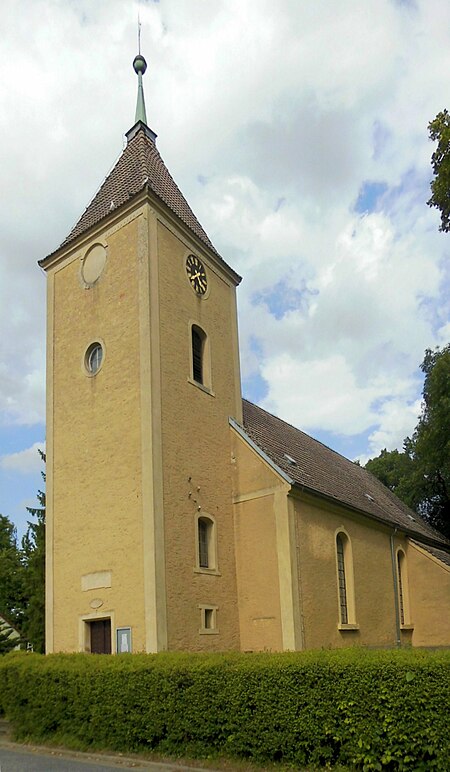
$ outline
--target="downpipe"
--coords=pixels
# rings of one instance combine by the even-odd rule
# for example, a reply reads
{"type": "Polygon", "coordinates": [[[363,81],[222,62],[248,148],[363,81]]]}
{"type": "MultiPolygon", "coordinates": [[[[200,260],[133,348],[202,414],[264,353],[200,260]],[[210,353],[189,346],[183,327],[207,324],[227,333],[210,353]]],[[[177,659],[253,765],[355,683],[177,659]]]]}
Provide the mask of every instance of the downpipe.
{"type": "Polygon", "coordinates": [[[396,647],[401,647],[401,638],[400,615],[397,570],[395,556],[394,539],[398,529],[396,528],[390,536],[390,540],[391,558],[393,579],[394,591],[395,624],[396,632],[396,647]]]}

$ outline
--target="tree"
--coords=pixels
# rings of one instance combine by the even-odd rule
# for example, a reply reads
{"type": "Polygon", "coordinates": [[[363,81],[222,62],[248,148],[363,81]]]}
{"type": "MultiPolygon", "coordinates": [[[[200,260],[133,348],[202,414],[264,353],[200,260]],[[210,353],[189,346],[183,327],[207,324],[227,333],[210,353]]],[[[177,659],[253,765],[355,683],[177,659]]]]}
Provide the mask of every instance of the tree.
{"type": "Polygon", "coordinates": [[[423,394],[422,412],[412,437],[405,438],[403,452],[383,450],[378,457],[367,462],[366,467],[404,502],[421,515],[434,527],[450,538],[450,344],[440,350],[427,350],[421,367],[425,375],[423,394]]]}
{"type": "Polygon", "coordinates": [[[24,583],[24,575],[20,549],[18,547],[16,529],[6,516],[0,514],[0,615],[6,619],[14,626],[20,627],[23,620],[25,598],[24,583]]]}
{"type": "Polygon", "coordinates": [[[18,637],[14,630],[7,623],[5,624],[0,623],[0,655],[6,654],[20,644],[21,640],[20,636],[18,637]]]}
{"type": "MultiPolygon", "coordinates": [[[[24,568],[24,588],[26,599],[23,624],[23,635],[32,646],[35,652],[44,653],[45,649],[45,502],[45,492],[38,491],[37,498],[40,506],[35,508],[27,507],[28,512],[35,518],[37,522],[28,522],[28,529],[22,540],[22,557],[24,568]]],[[[42,459],[45,464],[45,454],[39,450],[42,459]]],[[[45,482],[45,472],[41,472],[42,476],[45,482]]]]}
{"type": "Polygon", "coordinates": [[[414,473],[415,465],[412,457],[407,451],[401,452],[397,450],[389,451],[385,448],[381,452],[379,456],[367,462],[366,468],[386,486],[411,508],[415,509],[417,504],[412,487],[412,480],[414,473]]]}
{"type": "Polygon", "coordinates": [[[434,120],[430,122],[428,127],[430,139],[438,143],[435,151],[433,152],[431,161],[434,177],[431,183],[431,190],[432,194],[427,203],[429,206],[439,208],[441,215],[441,223],[439,230],[447,233],[450,229],[450,116],[447,110],[443,110],[442,112],[438,113],[434,120]]]}
{"type": "Polygon", "coordinates": [[[441,350],[427,350],[421,368],[425,375],[423,394],[423,407],[419,422],[410,441],[415,465],[414,482],[417,490],[422,492],[421,499],[418,505],[418,511],[436,528],[450,538],[450,344],[441,350]]]}
{"type": "MultiPolygon", "coordinates": [[[[26,507],[35,522],[28,522],[28,530],[22,540],[20,549],[18,545],[16,529],[6,516],[0,515],[0,615],[20,633],[21,640],[29,642],[37,652],[45,652],[45,493],[39,490],[37,495],[39,506],[35,508],[26,507]]],[[[18,638],[13,643],[10,637],[0,626],[0,654],[17,644],[18,638]]],[[[41,458],[45,464],[45,454],[39,451],[41,458]]],[[[45,472],[41,473],[45,482],[45,472]]]]}

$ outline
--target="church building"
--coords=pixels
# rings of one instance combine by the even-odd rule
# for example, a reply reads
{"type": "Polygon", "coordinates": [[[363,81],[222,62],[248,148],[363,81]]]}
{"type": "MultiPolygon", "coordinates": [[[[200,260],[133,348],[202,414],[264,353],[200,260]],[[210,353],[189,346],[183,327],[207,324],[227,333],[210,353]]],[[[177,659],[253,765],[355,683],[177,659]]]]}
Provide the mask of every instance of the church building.
{"type": "Polygon", "coordinates": [[[139,83],[136,117],[119,160],[61,246],[39,263],[47,273],[47,487],[46,629],[47,651],[125,652],[261,650],[276,651],[359,645],[374,647],[450,645],[450,543],[411,511],[366,470],[241,397],[236,295],[240,277],[216,250],[170,174],[157,149],[156,136],[147,123],[142,83],[147,64],[140,54],[133,60],[139,83]]]}

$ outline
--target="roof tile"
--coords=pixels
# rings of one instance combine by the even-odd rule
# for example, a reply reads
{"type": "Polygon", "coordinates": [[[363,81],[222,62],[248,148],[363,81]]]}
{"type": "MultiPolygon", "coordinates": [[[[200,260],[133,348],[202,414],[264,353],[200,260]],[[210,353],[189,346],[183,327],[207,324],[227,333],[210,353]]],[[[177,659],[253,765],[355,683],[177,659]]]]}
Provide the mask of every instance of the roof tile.
{"type": "Polygon", "coordinates": [[[419,542],[413,542],[446,565],[450,567],[450,553],[439,549],[434,548],[419,542]]]}
{"type": "Polygon", "coordinates": [[[366,469],[349,460],[303,432],[248,401],[243,399],[243,408],[244,428],[251,440],[280,468],[298,485],[377,518],[388,524],[440,543],[444,549],[450,549],[450,541],[432,528],[417,514],[411,510],[366,469]]]}
{"type": "Polygon", "coordinates": [[[168,206],[176,216],[211,250],[216,254],[224,265],[227,265],[222,259],[194,214],[169,172],[153,140],[149,136],[143,124],[141,129],[138,124],[137,129],[129,140],[117,162],[74,227],[59,248],[64,247],[90,228],[98,223],[146,187],[168,206]]]}

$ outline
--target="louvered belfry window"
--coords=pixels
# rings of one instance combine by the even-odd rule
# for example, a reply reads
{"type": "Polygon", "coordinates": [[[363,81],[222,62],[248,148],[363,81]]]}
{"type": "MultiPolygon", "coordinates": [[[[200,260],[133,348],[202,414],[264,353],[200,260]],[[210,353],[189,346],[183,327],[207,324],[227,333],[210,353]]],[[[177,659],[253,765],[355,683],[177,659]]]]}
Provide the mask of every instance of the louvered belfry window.
{"type": "Polygon", "coordinates": [[[203,384],[203,338],[198,328],[192,326],[192,355],[193,379],[198,383],[203,384]]]}
{"type": "Polygon", "coordinates": [[[340,608],[340,620],[341,624],[348,624],[348,617],[347,594],[345,568],[344,545],[342,534],[338,534],[336,538],[337,561],[338,567],[339,598],[340,608]]]}

